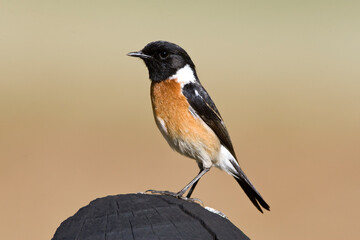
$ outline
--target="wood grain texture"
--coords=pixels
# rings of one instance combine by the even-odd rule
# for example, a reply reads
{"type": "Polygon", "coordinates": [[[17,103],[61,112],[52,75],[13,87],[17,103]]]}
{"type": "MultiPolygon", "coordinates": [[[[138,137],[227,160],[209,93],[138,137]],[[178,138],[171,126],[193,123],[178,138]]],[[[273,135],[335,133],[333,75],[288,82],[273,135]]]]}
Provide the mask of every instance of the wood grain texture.
{"type": "Polygon", "coordinates": [[[212,213],[195,203],[190,202],[167,196],[140,194],[127,194],[123,195],[109,196],[94,200],[88,205],[80,209],[74,216],[70,217],[61,224],[57,230],[52,240],[68,240],[72,239],[83,240],[131,240],[176,239],[193,240],[197,239],[236,240],[245,240],[249,239],[246,235],[228,220],[216,214],[212,213]]]}

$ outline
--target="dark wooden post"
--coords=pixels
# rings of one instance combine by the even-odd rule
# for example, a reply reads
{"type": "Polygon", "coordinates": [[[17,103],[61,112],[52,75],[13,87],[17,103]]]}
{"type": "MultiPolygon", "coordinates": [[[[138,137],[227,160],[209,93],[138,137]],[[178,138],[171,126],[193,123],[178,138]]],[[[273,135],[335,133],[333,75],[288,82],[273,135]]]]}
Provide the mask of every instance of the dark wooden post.
{"type": "Polygon", "coordinates": [[[56,231],[52,240],[155,240],[205,239],[228,240],[245,240],[249,239],[242,231],[232,224],[229,220],[207,210],[198,204],[167,196],[142,194],[125,194],[105,197],[94,200],[88,205],[80,209],[74,216],[70,217],[61,224],[56,231]]]}

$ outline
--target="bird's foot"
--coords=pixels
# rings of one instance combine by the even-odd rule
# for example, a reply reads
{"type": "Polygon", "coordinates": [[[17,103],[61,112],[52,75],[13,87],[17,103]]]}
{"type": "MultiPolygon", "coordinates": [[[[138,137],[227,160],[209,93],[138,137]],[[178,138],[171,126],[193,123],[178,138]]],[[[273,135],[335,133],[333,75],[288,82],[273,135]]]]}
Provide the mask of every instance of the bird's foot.
{"type": "Polygon", "coordinates": [[[180,191],[181,192],[176,193],[168,191],[163,191],[153,190],[149,189],[151,190],[146,190],[145,193],[147,193],[161,195],[171,196],[177,198],[187,201],[192,202],[198,202],[202,205],[204,206],[203,202],[200,199],[196,198],[189,198],[182,195],[185,194],[180,191]]]}
{"type": "Polygon", "coordinates": [[[149,193],[153,194],[162,195],[172,196],[173,197],[180,198],[182,197],[180,192],[176,193],[168,191],[161,191],[155,190],[149,189],[151,190],[146,190],[145,193],[149,193]]]}

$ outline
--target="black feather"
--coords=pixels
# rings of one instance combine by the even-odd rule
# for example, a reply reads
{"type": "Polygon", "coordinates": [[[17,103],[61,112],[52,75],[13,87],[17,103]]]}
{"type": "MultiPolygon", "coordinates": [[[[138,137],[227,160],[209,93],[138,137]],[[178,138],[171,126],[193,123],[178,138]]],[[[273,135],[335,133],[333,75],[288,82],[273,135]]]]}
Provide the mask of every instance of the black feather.
{"type": "Polygon", "coordinates": [[[263,213],[262,209],[261,209],[260,205],[265,209],[269,211],[270,211],[270,207],[265,201],[260,194],[252,184],[245,174],[239,166],[238,164],[231,162],[233,166],[234,166],[238,173],[239,174],[235,177],[234,177],[236,181],[237,181],[244,191],[250,200],[258,210],[262,213],[263,213]]]}
{"type": "MultiPolygon", "coordinates": [[[[223,121],[219,112],[211,98],[207,92],[202,86],[199,81],[194,83],[189,83],[183,86],[182,93],[187,99],[192,109],[194,109],[196,114],[212,129],[219,139],[222,145],[227,148],[232,155],[236,162],[236,155],[228,132],[223,121]]],[[[260,194],[255,188],[246,176],[237,163],[229,159],[234,167],[238,171],[235,173],[236,177],[235,178],[246,194],[251,201],[260,212],[263,212],[261,206],[267,210],[270,210],[269,206],[263,199],[260,194]]]]}

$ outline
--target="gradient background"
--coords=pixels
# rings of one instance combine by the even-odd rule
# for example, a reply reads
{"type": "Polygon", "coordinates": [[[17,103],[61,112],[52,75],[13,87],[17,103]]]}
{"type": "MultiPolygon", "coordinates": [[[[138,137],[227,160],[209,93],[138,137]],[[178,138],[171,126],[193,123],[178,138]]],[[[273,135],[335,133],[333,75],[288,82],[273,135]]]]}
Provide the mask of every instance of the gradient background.
{"type": "Polygon", "coordinates": [[[61,222],[95,198],[116,194],[138,192],[151,188],[178,191],[198,173],[196,163],[172,151],[156,128],[151,111],[147,70],[141,60],[127,57],[126,53],[140,49],[148,42],[161,39],[174,42],[185,48],[197,66],[199,76],[220,110],[229,130],[241,165],[271,207],[271,212],[261,214],[255,209],[234,180],[215,168],[203,178],[194,194],[207,205],[224,212],[232,222],[253,239],[359,239],[360,193],[360,1],[234,1],[210,2],[178,1],[174,2],[148,1],[0,1],[0,239],[50,239],[61,222]]]}

